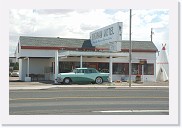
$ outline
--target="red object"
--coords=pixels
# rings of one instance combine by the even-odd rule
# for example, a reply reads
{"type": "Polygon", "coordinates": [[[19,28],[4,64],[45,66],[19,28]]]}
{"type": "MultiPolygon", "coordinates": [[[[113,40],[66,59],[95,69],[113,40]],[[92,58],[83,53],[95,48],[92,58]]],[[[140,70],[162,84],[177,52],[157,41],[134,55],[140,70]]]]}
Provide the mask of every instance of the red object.
{"type": "Polygon", "coordinates": [[[162,50],[166,50],[165,45],[162,49],[162,50]]]}
{"type": "Polygon", "coordinates": [[[141,74],[137,74],[136,76],[141,77],[141,74]]]}
{"type": "Polygon", "coordinates": [[[162,50],[166,50],[165,46],[166,46],[166,44],[164,45],[163,46],[162,50]]]}

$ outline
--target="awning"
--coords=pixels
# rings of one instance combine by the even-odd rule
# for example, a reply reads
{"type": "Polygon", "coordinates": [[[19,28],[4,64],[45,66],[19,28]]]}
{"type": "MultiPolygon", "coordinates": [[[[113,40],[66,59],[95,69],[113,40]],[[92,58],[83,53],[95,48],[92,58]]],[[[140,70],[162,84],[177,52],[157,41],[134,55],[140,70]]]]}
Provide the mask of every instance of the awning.
{"type": "Polygon", "coordinates": [[[88,56],[103,57],[111,57],[109,56],[116,57],[128,57],[129,55],[129,53],[128,52],[124,53],[126,52],[105,52],[101,51],[103,52],[89,51],[65,51],[59,50],[58,53],[58,57],[71,56],[88,56]]]}

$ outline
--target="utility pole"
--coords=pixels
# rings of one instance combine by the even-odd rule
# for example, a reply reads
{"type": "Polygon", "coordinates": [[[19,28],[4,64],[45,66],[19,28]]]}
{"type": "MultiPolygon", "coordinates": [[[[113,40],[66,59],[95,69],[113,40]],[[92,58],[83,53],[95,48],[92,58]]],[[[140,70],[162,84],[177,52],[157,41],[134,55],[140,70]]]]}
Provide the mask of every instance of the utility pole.
{"type": "Polygon", "coordinates": [[[152,38],[153,33],[154,34],[152,30],[153,30],[151,27],[151,42],[153,41],[152,38]]]}
{"type": "Polygon", "coordinates": [[[130,20],[129,25],[130,23],[129,32],[129,38],[130,42],[129,53],[129,87],[131,87],[131,72],[132,66],[131,62],[132,58],[131,56],[132,48],[131,35],[131,23],[132,13],[132,9],[130,9],[130,20]]]}

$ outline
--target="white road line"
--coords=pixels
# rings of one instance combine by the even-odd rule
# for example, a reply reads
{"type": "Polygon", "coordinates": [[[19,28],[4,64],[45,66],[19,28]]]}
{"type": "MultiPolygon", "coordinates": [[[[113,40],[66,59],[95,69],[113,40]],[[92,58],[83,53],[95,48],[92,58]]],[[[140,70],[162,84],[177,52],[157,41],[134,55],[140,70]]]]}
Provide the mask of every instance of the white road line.
{"type": "Polygon", "coordinates": [[[81,96],[77,97],[42,97],[28,98],[12,98],[8,99],[11,101],[22,100],[46,100],[61,99],[79,99],[77,98],[84,99],[92,99],[90,98],[97,99],[101,98],[106,99],[110,99],[114,98],[117,99],[115,98],[120,99],[128,99],[126,98],[131,99],[139,99],[137,98],[144,99],[151,99],[149,98],[154,99],[158,99],[159,98],[164,99],[168,99],[168,97],[118,97],[110,96],[112,97],[107,96],[109,97],[100,96],[96,97],[98,96],[88,97],[90,96],[84,97],[79,97],[81,96]]]}
{"type": "Polygon", "coordinates": [[[95,112],[108,113],[119,113],[123,112],[128,113],[141,112],[169,112],[169,110],[110,110],[106,111],[92,111],[95,112]]]}

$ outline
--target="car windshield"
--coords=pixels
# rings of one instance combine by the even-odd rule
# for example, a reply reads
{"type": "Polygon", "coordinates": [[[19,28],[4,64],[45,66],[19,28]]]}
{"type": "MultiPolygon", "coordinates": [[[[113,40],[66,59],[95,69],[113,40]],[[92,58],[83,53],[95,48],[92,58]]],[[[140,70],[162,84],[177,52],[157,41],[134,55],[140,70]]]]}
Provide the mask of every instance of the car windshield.
{"type": "Polygon", "coordinates": [[[76,73],[100,73],[95,69],[73,69],[73,71],[71,72],[76,73]]]}
{"type": "Polygon", "coordinates": [[[73,71],[73,73],[77,73],[77,69],[73,69],[72,73],[73,71]]]}

